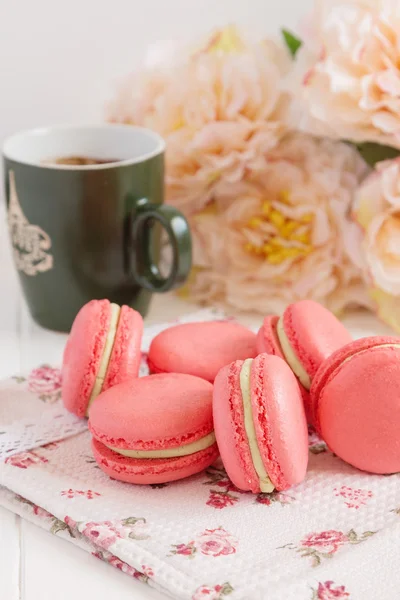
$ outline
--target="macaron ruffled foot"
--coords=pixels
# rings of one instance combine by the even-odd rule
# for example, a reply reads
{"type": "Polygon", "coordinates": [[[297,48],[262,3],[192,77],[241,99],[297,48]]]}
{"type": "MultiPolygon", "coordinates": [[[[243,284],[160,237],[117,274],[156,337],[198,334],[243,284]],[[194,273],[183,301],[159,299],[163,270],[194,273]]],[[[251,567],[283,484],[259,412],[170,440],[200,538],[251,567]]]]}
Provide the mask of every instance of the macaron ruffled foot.
{"type": "Polygon", "coordinates": [[[283,358],[290,367],[298,379],[304,403],[307,421],[313,425],[309,394],[312,381],[319,367],[333,352],[352,341],[350,334],[335,316],[320,304],[310,300],[305,300],[289,305],[281,317],[273,315],[266,317],[257,335],[257,349],[259,353],[266,352],[283,358]]]}
{"type": "Polygon", "coordinates": [[[139,313],[127,306],[121,307],[106,300],[94,300],[83,306],[74,320],[64,353],[62,371],[62,397],[65,407],[71,412],[80,417],[88,416],[88,411],[94,401],[101,392],[121,382],[138,376],[141,356],[140,348],[143,331],[143,319],[139,313]]]}
{"type": "Polygon", "coordinates": [[[168,482],[184,478],[200,472],[208,467],[215,461],[219,454],[215,438],[212,414],[212,385],[203,379],[185,374],[156,374],[119,384],[100,395],[90,411],[89,428],[93,436],[92,447],[95,459],[102,470],[111,477],[126,482],[140,484],[151,484],[168,482]]]}
{"type": "Polygon", "coordinates": [[[307,427],[302,399],[297,381],[289,367],[281,358],[266,354],[260,354],[257,358],[234,362],[221,370],[215,381],[213,397],[213,408],[215,432],[222,460],[226,470],[233,483],[240,489],[255,493],[286,489],[301,482],[305,477],[308,460],[308,442],[307,427]]]}
{"type": "Polygon", "coordinates": [[[371,337],[357,340],[341,348],[322,364],[314,379],[310,394],[316,428],[328,446],[337,456],[358,469],[377,474],[387,474],[400,472],[400,338],[392,337],[371,337]]]}

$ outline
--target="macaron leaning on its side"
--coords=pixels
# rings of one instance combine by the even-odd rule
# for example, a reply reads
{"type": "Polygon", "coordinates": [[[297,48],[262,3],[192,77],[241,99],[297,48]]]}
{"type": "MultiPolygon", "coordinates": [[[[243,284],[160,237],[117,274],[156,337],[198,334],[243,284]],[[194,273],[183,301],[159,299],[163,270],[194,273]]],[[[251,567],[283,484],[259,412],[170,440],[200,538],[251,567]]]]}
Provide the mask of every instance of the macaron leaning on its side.
{"type": "Polygon", "coordinates": [[[297,380],[288,366],[280,357],[261,353],[257,358],[243,361],[236,361],[222,369],[217,375],[214,386],[213,409],[215,433],[223,463],[232,482],[240,489],[257,493],[261,492],[270,493],[275,489],[284,490],[301,482],[305,477],[308,460],[308,436],[303,404],[297,380]]]}
{"type": "Polygon", "coordinates": [[[257,349],[259,353],[265,352],[276,355],[284,359],[297,377],[301,388],[307,420],[312,424],[312,413],[310,405],[309,392],[312,380],[320,366],[333,352],[352,341],[350,334],[335,316],[320,304],[310,300],[305,300],[289,305],[280,318],[274,315],[266,317],[257,335],[257,349]]]}
{"type": "Polygon", "coordinates": [[[126,482],[140,484],[149,484],[173,481],[198,473],[212,464],[219,454],[215,438],[212,415],[212,385],[204,380],[190,375],[180,374],[158,374],[144,377],[115,386],[102,394],[97,400],[90,412],[89,428],[93,436],[92,447],[95,459],[102,470],[111,477],[126,482]]]}
{"type": "Polygon", "coordinates": [[[219,370],[224,366],[235,360],[255,357],[257,353],[256,348],[256,334],[240,324],[228,321],[211,321],[209,322],[187,323],[168,328],[155,337],[150,346],[148,358],[149,368],[152,373],[174,372],[190,374],[213,382],[219,370]]]}
{"type": "Polygon", "coordinates": [[[331,450],[340,458],[359,469],[373,473],[386,474],[400,472],[400,338],[383,336],[360,339],[347,345],[333,354],[320,368],[314,379],[311,389],[311,399],[316,428],[331,450]]]}
{"type": "Polygon", "coordinates": [[[65,407],[71,412],[80,417],[87,416],[89,408],[100,393],[112,386],[138,376],[141,357],[140,347],[143,331],[143,319],[139,313],[127,306],[121,307],[106,300],[93,300],[82,307],[75,319],[64,352],[62,371],[62,397],[65,407]]]}

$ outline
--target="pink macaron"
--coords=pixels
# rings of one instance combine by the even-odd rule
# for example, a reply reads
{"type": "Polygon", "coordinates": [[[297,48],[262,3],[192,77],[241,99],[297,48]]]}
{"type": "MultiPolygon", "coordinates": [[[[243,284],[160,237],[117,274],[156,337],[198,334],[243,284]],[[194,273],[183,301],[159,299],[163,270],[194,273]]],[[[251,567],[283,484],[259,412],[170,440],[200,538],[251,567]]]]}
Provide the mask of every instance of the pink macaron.
{"type": "Polygon", "coordinates": [[[135,484],[150,484],[174,481],[198,473],[212,464],[219,454],[215,438],[212,414],[212,385],[204,380],[190,375],[180,374],[156,374],[120,384],[103,393],[97,400],[90,411],[89,428],[93,436],[92,447],[95,458],[101,469],[112,478],[135,484]]]}
{"type": "Polygon", "coordinates": [[[302,399],[297,381],[288,365],[279,357],[262,353],[256,358],[243,361],[236,361],[222,369],[217,375],[214,386],[213,407],[215,433],[223,463],[232,482],[240,489],[257,493],[262,492],[269,493],[275,490],[284,490],[301,482],[305,477],[308,460],[308,441],[307,426],[302,399]]]}
{"type": "Polygon", "coordinates": [[[259,353],[264,352],[276,355],[286,360],[299,380],[305,408],[307,420],[312,424],[312,418],[309,395],[312,380],[321,364],[334,352],[352,340],[348,331],[333,314],[321,305],[311,300],[305,300],[289,305],[281,317],[273,316],[266,317],[257,335],[257,349],[259,353]]]}
{"type": "Polygon", "coordinates": [[[256,334],[240,324],[228,321],[213,321],[182,324],[166,329],[154,338],[151,344],[148,357],[149,368],[152,373],[158,373],[173,372],[190,374],[213,382],[219,370],[224,366],[235,360],[255,357],[257,353],[256,346],[256,334]]]}
{"type": "Polygon", "coordinates": [[[372,337],[358,340],[347,345],[333,354],[320,368],[314,379],[310,394],[316,428],[331,450],[346,462],[364,471],[381,474],[400,472],[400,338],[392,337],[372,337]]]}
{"type": "Polygon", "coordinates": [[[140,346],[143,332],[143,320],[140,314],[127,306],[121,307],[106,300],[93,300],[82,307],[75,319],[64,352],[62,371],[62,396],[65,407],[71,412],[81,417],[87,415],[89,407],[99,394],[110,387],[130,378],[137,378],[139,369],[141,356],[140,346]]]}

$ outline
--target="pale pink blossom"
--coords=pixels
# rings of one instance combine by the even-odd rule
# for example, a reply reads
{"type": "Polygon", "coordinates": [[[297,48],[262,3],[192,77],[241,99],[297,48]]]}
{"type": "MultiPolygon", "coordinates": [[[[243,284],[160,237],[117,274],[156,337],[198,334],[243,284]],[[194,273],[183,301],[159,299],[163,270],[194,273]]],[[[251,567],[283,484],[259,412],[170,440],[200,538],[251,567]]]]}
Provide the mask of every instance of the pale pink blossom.
{"type": "Polygon", "coordinates": [[[61,389],[61,371],[58,369],[45,365],[35,369],[33,369],[28,376],[28,390],[39,395],[51,395],[57,392],[61,389]]]}
{"type": "Polygon", "coordinates": [[[238,540],[222,528],[218,528],[216,529],[206,529],[201,535],[197,537],[195,544],[198,549],[202,554],[215,557],[228,555],[236,552],[236,548],[238,540]]]}
{"type": "Polygon", "coordinates": [[[109,521],[102,522],[89,522],[85,523],[84,527],[81,531],[82,534],[88,538],[93,543],[107,550],[111,546],[116,542],[118,538],[121,538],[121,533],[120,529],[116,527],[114,522],[109,521]]]}
{"type": "Polygon", "coordinates": [[[239,182],[248,171],[260,172],[264,169],[266,153],[275,146],[286,130],[285,120],[289,101],[288,93],[281,90],[282,75],[288,70],[290,63],[286,50],[270,41],[249,42],[232,26],[212,34],[200,47],[187,49],[168,65],[156,66],[142,73],[136,74],[126,81],[109,108],[108,117],[111,121],[146,126],[160,133],[167,141],[167,166],[166,177],[168,202],[180,208],[188,215],[204,208],[224,184],[239,182]]]}
{"type": "Polygon", "coordinates": [[[315,138],[305,134],[296,133],[286,135],[270,153],[263,173],[254,174],[235,184],[224,183],[208,207],[190,219],[194,243],[194,267],[191,278],[183,292],[198,301],[226,305],[230,308],[253,311],[265,314],[281,311],[288,304],[299,299],[310,298],[320,302],[337,312],[351,305],[369,305],[361,270],[349,256],[347,238],[352,238],[349,216],[354,194],[367,171],[367,167],[355,149],[343,143],[315,138]]]}
{"type": "Polygon", "coordinates": [[[359,227],[357,237],[353,237],[353,243],[357,244],[361,257],[360,263],[364,270],[365,278],[370,287],[370,294],[377,307],[377,311],[381,318],[394,328],[400,331],[400,159],[390,160],[378,164],[374,173],[369,176],[360,187],[357,193],[353,209],[353,215],[356,223],[359,227]]]}
{"type": "Polygon", "coordinates": [[[5,461],[6,464],[23,469],[26,469],[33,465],[43,463],[47,463],[48,461],[47,459],[39,455],[33,451],[28,452],[24,452],[8,457],[5,461]]]}
{"type": "Polygon", "coordinates": [[[297,89],[294,105],[302,98],[305,111],[303,125],[308,131],[354,141],[374,141],[400,147],[400,3],[392,0],[316,0],[313,23],[309,28],[310,38],[305,37],[303,46],[298,53],[294,71],[289,80],[297,89]]]}
{"type": "Polygon", "coordinates": [[[318,588],[316,592],[316,600],[343,600],[347,598],[350,598],[350,594],[346,591],[345,586],[336,586],[333,581],[319,582],[318,588]]]}
{"type": "Polygon", "coordinates": [[[68,526],[71,530],[77,530],[78,526],[78,522],[73,519],[67,515],[67,516],[64,517],[64,521],[68,526]]]}
{"type": "Polygon", "coordinates": [[[61,491],[61,496],[64,496],[70,499],[72,499],[76,497],[84,497],[90,500],[95,498],[101,496],[101,494],[97,492],[95,492],[91,490],[74,490],[70,488],[71,489],[61,491]]]}
{"type": "Polygon", "coordinates": [[[361,506],[366,505],[367,501],[373,497],[372,491],[355,488],[352,488],[348,486],[342,486],[339,488],[335,488],[334,491],[336,497],[342,497],[345,501],[346,506],[349,508],[359,509],[361,506]]]}
{"type": "Polygon", "coordinates": [[[192,600],[217,600],[221,597],[219,591],[214,587],[204,586],[200,586],[196,591],[192,597],[192,600]]]}
{"type": "Polygon", "coordinates": [[[117,557],[113,555],[108,561],[110,565],[114,566],[116,568],[129,575],[136,578],[136,574],[138,573],[135,568],[131,566],[117,557]]]}
{"type": "Polygon", "coordinates": [[[37,516],[43,518],[51,518],[54,516],[53,515],[41,507],[36,505],[33,505],[33,513],[37,516]]]}
{"type": "Polygon", "coordinates": [[[339,531],[334,530],[330,530],[319,533],[313,533],[307,536],[301,542],[301,546],[305,547],[309,547],[325,553],[332,554],[336,552],[342,545],[348,543],[348,537],[339,531]]]}
{"type": "Polygon", "coordinates": [[[227,596],[230,595],[233,590],[233,588],[229,582],[225,582],[227,583],[217,585],[212,587],[211,586],[203,585],[198,588],[197,589],[192,597],[192,600],[221,600],[227,596]]]}

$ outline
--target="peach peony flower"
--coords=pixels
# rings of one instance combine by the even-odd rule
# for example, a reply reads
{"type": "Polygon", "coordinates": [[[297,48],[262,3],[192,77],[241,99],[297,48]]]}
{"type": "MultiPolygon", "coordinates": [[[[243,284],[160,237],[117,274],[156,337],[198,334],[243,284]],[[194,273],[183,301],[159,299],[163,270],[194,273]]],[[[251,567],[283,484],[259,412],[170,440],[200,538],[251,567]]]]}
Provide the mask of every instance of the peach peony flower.
{"type": "Polygon", "coordinates": [[[395,0],[316,0],[316,8],[310,41],[305,38],[305,43],[298,53],[294,72],[301,75],[301,92],[308,115],[303,124],[310,132],[357,141],[375,141],[400,148],[400,3],[395,0]]]}
{"type": "Polygon", "coordinates": [[[167,200],[188,215],[203,209],[225,183],[239,182],[248,171],[261,172],[265,165],[265,154],[276,145],[286,130],[284,122],[290,96],[281,90],[282,75],[289,69],[290,61],[287,51],[269,41],[250,43],[242,37],[234,27],[228,27],[212,35],[200,48],[192,49],[182,59],[182,52],[169,66],[163,65],[135,75],[124,84],[109,109],[108,117],[111,121],[146,126],[159,132],[167,140],[167,200]]]}
{"type": "Polygon", "coordinates": [[[400,332],[400,159],[390,160],[378,164],[374,173],[369,176],[361,186],[356,196],[353,212],[356,223],[361,226],[362,232],[361,250],[364,251],[364,268],[367,279],[371,285],[370,293],[377,306],[378,312],[382,319],[400,332]]]}
{"type": "Polygon", "coordinates": [[[194,241],[194,270],[186,290],[194,299],[225,304],[236,309],[253,310],[261,313],[280,312],[288,303],[304,298],[315,299],[337,312],[352,304],[365,305],[369,303],[359,268],[348,257],[345,244],[349,213],[354,193],[367,170],[357,151],[348,145],[330,140],[321,140],[300,132],[286,135],[277,147],[269,152],[266,167],[263,172],[234,184],[226,183],[205,210],[191,218],[194,241]]]}

